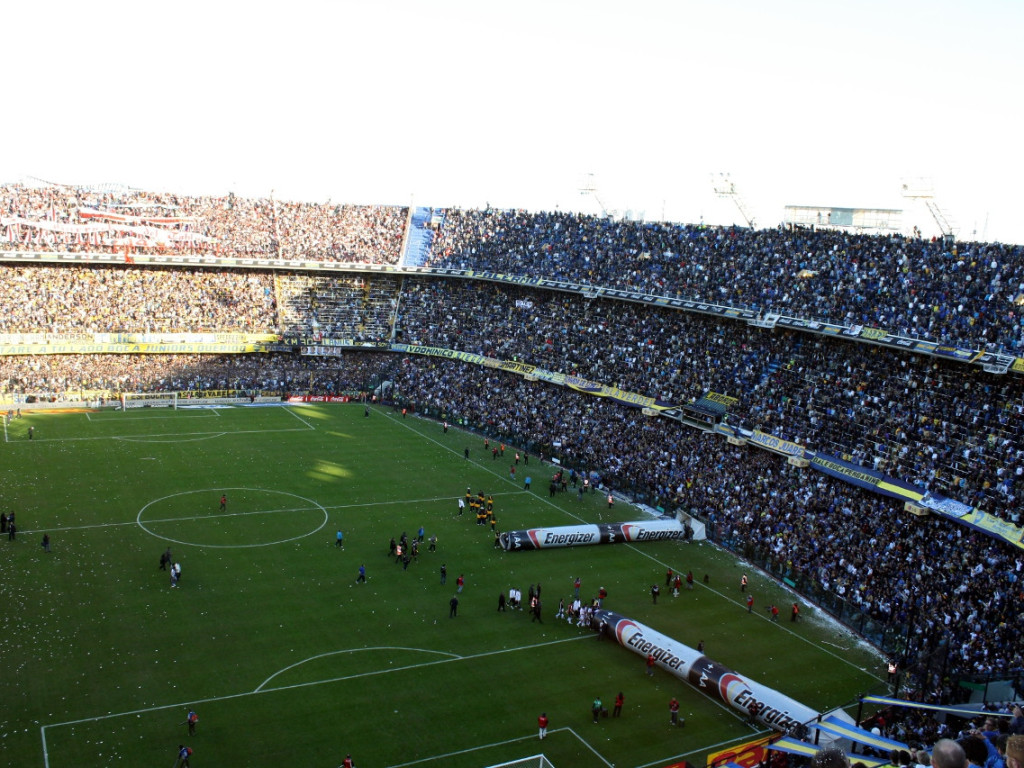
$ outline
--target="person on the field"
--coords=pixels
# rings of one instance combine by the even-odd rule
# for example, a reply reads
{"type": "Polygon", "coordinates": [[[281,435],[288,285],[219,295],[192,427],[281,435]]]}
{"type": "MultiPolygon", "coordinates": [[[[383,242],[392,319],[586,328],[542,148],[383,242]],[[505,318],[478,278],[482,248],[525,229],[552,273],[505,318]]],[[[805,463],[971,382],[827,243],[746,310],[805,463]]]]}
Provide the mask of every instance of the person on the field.
{"type": "Polygon", "coordinates": [[[674,726],[680,725],[678,714],[680,706],[679,701],[674,697],[672,697],[669,702],[670,720],[670,724],[674,726]]]}

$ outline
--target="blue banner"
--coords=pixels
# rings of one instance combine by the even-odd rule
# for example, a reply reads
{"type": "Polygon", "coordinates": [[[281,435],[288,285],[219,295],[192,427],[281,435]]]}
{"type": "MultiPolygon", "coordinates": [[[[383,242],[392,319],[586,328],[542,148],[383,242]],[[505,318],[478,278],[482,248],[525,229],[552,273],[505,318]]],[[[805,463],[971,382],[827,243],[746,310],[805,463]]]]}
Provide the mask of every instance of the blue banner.
{"type": "Polygon", "coordinates": [[[841,459],[830,455],[815,452],[810,459],[810,466],[832,477],[842,480],[858,487],[894,498],[911,501],[918,503],[925,492],[909,483],[886,476],[879,472],[841,459]]]}

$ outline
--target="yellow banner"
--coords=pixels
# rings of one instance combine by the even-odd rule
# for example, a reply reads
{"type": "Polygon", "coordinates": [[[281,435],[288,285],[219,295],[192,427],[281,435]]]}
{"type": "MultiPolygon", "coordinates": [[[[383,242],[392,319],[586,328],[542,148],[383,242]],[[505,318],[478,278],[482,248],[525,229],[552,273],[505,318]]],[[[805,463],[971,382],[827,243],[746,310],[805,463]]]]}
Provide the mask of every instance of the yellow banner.
{"type": "Polygon", "coordinates": [[[769,449],[791,455],[803,456],[805,451],[804,447],[796,443],[782,439],[755,429],[750,437],[750,441],[769,449]]]}
{"type": "Polygon", "coordinates": [[[268,351],[269,342],[239,343],[102,343],[79,341],[71,341],[62,343],[5,345],[0,346],[0,356],[27,355],[92,354],[242,354],[268,351]]]}
{"type": "Polygon", "coordinates": [[[714,392],[709,391],[704,397],[706,400],[720,404],[724,406],[728,407],[738,402],[737,398],[714,392]]]}

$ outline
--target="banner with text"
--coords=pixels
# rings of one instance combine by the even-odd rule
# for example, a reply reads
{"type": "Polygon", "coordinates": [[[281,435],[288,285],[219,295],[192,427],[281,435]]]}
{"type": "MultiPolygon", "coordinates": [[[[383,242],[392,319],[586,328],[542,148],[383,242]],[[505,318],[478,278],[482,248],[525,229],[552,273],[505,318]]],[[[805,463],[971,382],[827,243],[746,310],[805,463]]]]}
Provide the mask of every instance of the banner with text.
{"type": "Polygon", "coordinates": [[[828,475],[865,489],[895,498],[919,502],[925,493],[912,484],[886,476],[879,472],[824,453],[813,453],[809,464],[814,468],[828,475]]]}

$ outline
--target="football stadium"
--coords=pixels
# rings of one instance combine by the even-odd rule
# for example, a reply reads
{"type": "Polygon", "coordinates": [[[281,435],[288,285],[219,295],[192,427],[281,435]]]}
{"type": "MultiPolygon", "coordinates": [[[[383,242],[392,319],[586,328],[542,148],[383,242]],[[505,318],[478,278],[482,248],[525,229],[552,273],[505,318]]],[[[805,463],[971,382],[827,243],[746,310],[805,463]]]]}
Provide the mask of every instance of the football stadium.
{"type": "Polygon", "coordinates": [[[179,742],[211,764],[339,766],[348,754],[364,765],[656,765],[799,761],[837,741],[870,766],[955,732],[973,703],[987,702],[1008,730],[1021,692],[1019,483],[1023,361],[1013,291],[991,301],[996,275],[1024,264],[1020,247],[793,226],[768,230],[619,221],[581,214],[300,204],[50,185],[4,187],[3,307],[5,663],[3,748],[11,766],[145,765],[173,755],[179,742]],[[941,268],[911,293],[895,278],[865,306],[859,262],[878,280],[918,261],[972,270],[957,313],[902,310],[946,285],[941,268]],[[806,252],[821,254],[799,268],[832,276],[825,294],[812,279],[781,302],[776,278],[806,252]]]}
{"type": "Polygon", "coordinates": [[[1024,266],[1019,197],[1019,37],[1024,11],[1013,4],[809,3],[528,0],[515,6],[461,2],[178,3],[174,8],[105,0],[87,6],[62,1],[6,8],[7,103],[0,156],[0,766],[36,768],[634,768],[1024,768],[1024,266]]]}

